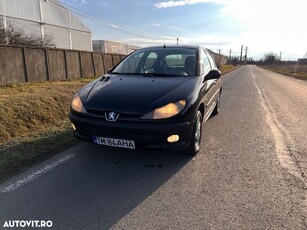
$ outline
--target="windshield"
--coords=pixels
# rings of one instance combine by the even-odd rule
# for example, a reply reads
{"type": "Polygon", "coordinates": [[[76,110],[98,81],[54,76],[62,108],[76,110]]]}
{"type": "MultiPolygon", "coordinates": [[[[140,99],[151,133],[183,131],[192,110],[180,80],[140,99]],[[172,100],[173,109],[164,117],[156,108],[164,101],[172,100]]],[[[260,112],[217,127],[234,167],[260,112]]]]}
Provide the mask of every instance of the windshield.
{"type": "Polygon", "coordinates": [[[139,75],[162,76],[196,76],[196,48],[164,48],[159,48],[145,49],[137,51],[130,55],[113,70],[112,73],[119,74],[139,75]]]}

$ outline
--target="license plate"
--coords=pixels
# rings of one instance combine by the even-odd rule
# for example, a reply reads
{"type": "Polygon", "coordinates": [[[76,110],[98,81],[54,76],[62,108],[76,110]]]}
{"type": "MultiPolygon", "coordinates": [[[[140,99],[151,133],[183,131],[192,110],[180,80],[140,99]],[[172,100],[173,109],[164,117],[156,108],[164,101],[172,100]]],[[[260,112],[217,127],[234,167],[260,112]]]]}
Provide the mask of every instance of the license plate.
{"type": "Polygon", "coordinates": [[[135,142],[132,140],[116,139],[103,137],[99,137],[93,136],[93,139],[94,143],[101,145],[116,147],[124,148],[135,149],[135,142]]]}

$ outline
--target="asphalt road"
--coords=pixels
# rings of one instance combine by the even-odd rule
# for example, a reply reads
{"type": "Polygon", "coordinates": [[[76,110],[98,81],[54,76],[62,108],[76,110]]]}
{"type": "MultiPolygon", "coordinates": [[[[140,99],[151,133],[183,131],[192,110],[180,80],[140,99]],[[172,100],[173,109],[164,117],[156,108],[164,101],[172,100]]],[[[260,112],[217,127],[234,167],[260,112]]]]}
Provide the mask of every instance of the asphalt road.
{"type": "Polygon", "coordinates": [[[220,114],[208,120],[203,127],[202,151],[194,158],[177,153],[152,151],[148,152],[108,148],[90,144],[82,143],[41,164],[34,167],[0,185],[0,229],[7,220],[51,220],[53,224],[52,229],[270,229],[307,229],[306,213],[307,209],[306,195],[307,189],[305,175],[307,171],[307,82],[290,78],[253,66],[244,66],[223,76],[223,90],[220,114]]]}

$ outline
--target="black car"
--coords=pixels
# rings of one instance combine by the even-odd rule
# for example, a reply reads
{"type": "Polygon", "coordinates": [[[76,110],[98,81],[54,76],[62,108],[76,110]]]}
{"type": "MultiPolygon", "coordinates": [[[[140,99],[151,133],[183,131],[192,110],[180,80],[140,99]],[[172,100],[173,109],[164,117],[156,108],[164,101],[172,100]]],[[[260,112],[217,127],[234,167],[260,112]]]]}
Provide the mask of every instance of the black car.
{"type": "Polygon", "coordinates": [[[200,149],[202,130],[202,123],[208,119],[211,115],[219,113],[220,99],[222,90],[221,75],[208,51],[200,46],[164,46],[158,47],[151,47],[138,50],[128,56],[106,74],[83,87],[73,98],[69,117],[74,127],[74,133],[76,137],[96,144],[133,149],[141,149],[145,148],[158,149],[183,150],[190,154],[195,155],[200,149]]]}

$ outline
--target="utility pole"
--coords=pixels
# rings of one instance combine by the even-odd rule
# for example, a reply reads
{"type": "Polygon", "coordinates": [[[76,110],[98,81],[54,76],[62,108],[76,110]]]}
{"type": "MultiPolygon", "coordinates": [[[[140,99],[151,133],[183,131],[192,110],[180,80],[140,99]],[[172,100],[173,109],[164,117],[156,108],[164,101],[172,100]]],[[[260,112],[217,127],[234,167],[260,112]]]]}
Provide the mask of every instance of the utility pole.
{"type": "Polygon", "coordinates": [[[230,49],[229,54],[229,62],[231,59],[232,49],[230,49]]]}
{"type": "Polygon", "coordinates": [[[281,62],[281,56],[283,52],[280,52],[279,62],[280,60],[281,62]]]}
{"type": "Polygon", "coordinates": [[[241,46],[240,60],[240,62],[242,62],[242,58],[243,50],[243,43],[241,46]]]}
{"type": "Polygon", "coordinates": [[[245,62],[247,62],[247,55],[248,47],[246,45],[245,52],[245,62]]]}

